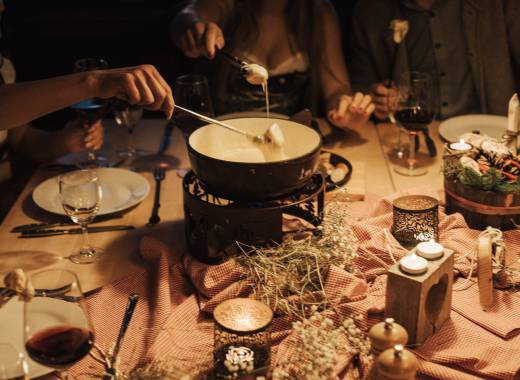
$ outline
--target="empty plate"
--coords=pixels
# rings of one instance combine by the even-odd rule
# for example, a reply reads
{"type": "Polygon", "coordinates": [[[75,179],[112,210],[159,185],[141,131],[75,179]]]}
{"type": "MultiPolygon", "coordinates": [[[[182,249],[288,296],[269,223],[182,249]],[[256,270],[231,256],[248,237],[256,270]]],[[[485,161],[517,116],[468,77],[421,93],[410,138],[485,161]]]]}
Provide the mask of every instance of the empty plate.
{"type": "Polygon", "coordinates": [[[504,132],[507,128],[507,117],[494,115],[476,115],[467,115],[450,118],[440,123],[439,128],[439,135],[446,141],[451,142],[455,142],[459,140],[461,135],[477,131],[481,134],[500,140],[504,132]]]}
{"type": "MultiPolygon", "coordinates": [[[[97,173],[101,185],[102,193],[99,215],[109,214],[130,208],[138,204],[145,199],[149,192],[150,188],[149,182],[141,175],[125,169],[111,168],[98,168],[93,170],[97,173]]],[[[34,189],[32,196],[35,203],[40,207],[45,210],[55,214],[66,215],[62,206],[59,194],[59,176],[45,180],[34,189]]]]}

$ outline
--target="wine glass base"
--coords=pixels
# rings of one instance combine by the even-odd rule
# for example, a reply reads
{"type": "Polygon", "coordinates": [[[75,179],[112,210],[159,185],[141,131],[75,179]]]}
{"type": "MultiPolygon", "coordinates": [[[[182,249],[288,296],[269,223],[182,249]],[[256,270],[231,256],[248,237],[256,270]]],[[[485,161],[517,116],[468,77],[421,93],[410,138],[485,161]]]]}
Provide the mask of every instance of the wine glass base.
{"type": "Polygon", "coordinates": [[[104,251],[100,248],[91,247],[88,249],[82,248],[72,253],[69,257],[70,261],[77,264],[89,264],[98,261],[103,257],[104,251]]]}
{"type": "Polygon", "coordinates": [[[398,167],[394,168],[394,171],[399,174],[405,176],[413,177],[425,175],[428,171],[427,169],[423,168],[411,168],[401,167],[398,167]]]}

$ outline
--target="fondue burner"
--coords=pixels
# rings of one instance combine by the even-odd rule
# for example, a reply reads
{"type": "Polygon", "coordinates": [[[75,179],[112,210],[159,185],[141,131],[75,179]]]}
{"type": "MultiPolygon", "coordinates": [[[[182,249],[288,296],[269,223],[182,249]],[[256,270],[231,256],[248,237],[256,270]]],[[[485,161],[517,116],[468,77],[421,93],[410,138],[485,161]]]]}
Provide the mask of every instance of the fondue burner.
{"type": "Polygon", "coordinates": [[[274,243],[281,243],[283,238],[284,234],[297,232],[301,227],[303,223],[310,223],[309,227],[315,227],[321,224],[324,213],[324,178],[319,174],[314,174],[301,188],[289,195],[274,199],[258,201],[243,201],[224,199],[216,196],[207,191],[194,173],[190,170],[183,179],[183,194],[185,218],[185,231],[188,248],[191,254],[200,261],[208,263],[215,263],[238,252],[236,242],[257,246],[264,246],[274,243]],[[283,215],[294,217],[302,221],[296,230],[288,230],[286,225],[284,229],[283,215]]]}

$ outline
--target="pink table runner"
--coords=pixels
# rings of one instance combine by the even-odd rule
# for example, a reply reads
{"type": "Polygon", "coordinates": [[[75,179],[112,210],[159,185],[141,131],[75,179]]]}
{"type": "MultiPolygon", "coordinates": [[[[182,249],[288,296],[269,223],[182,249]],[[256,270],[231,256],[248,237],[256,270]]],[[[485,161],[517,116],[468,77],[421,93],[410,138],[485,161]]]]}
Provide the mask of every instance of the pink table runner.
{"type": "MultiPolygon", "coordinates": [[[[138,292],[142,294],[120,354],[122,368],[131,368],[153,359],[166,360],[189,373],[198,373],[202,369],[210,368],[212,361],[213,325],[211,314],[215,306],[226,299],[250,294],[245,270],[232,260],[219,265],[209,266],[184,255],[185,249],[183,241],[174,247],[167,247],[152,238],[144,238],[141,243],[141,253],[151,266],[104,288],[89,299],[88,305],[93,318],[97,344],[105,350],[115,341],[129,293],[138,292]]],[[[454,305],[450,320],[433,336],[415,350],[419,360],[421,377],[448,379],[520,379],[520,336],[518,336],[520,304],[514,295],[500,294],[501,304],[488,314],[481,311],[473,287],[454,294],[454,305]]],[[[365,315],[363,327],[369,327],[383,318],[386,270],[393,263],[387,251],[387,242],[383,229],[390,229],[392,221],[391,200],[398,195],[384,199],[368,197],[365,201],[351,204],[352,228],[359,241],[359,256],[356,263],[364,277],[357,277],[338,268],[332,268],[325,284],[327,295],[341,299],[340,310],[347,315],[352,313],[365,315]]],[[[467,274],[469,267],[468,259],[457,260],[474,248],[475,240],[479,232],[468,228],[460,214],[447,216],[440,212],[440,242],[455,251],[456,270],[467,274]]],[[[281,316],[274,319],[272,327],[273,347],[273,365],[287,357],[293,349],[289,318],[281,316]]],[[[89,356],[70,370],[75,379],[103,372],[102,365],[89,356]]],[[[355,379],[367,372],[367,368],[355,369],[349,356],[341,356],[337,370],[339,379],[355,379]]],[[[520,231],[505,232],[508,253],[520,254],[520,231]]],[[[393,242],[392,247],[395,258],[399,259],[406,251],[393,242]]]]}

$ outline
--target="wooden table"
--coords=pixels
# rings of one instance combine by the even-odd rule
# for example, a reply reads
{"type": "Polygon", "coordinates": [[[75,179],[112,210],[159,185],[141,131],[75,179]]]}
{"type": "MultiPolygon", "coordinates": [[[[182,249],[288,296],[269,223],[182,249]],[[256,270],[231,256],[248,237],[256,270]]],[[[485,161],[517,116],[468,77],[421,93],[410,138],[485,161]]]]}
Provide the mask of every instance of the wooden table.
{"type": "MultiPolygon", "coordinates": [[[[0,273],[19,267],[29,270],[45,267],[55,267],[72,269],[79,275],[85,291],[92,291],[111,281],[131,272],[142,264],[137,255],[140,238],[145,235],[155,236],[168,244],[184,244],[182,192],[181,179],[174,170],[168,171],[162,186],[162,198],[160,211],[161,223],[153,227],[146,227],[152,206],[154,185],[151,171],[140,172],[151,182],[151,193],[142,203],[125,213],[123,218],[105,222],[97,225],[127,224],[135,226],[135,230],[90,234],[92,245],[104,248],[106,257],[97,263],[86,265],[75,264],[65,259],[73,249],[81,244],[81,235],[25,239],[19,239],[17,235],[9,232],[14,226],[34,222],[55,220],[55,216],[37,207],[31,199],[32,190],[45,178],[57,175],[57,171],[39,170],[29,182],[0,227],[0,273]]],[[[418,156],[420,164],[428,165],[430,171],[423,177],[405,177],[394,172],[392,168],[400,163],[389,158],[388,152],[394,144],[397,136],[396,128],[388,124],[370,125],[358,132],[351,131],[330,133],[330,129],[322,119],[319,126],[326,132],[325,148],[342,155],[350,160],[354,169],[348,188],[354,199],[360,199],[366,191],[383,196],[409,188],[427,184],[437,188],[442,187],[442,177],[439,172],[440,154],[434,159],[427,157],[423,143],[418,156]]],[[[164,120],[148,119],[134,132],[136,145],[152,152],[157,151],[166,124],[164,120]]],[[[166,153],[181,168],[189,167],[184,138],[179,130],[175,129],[172,136],[172,142],[166,153]]],[[[126,141],[125,131],[107,123],[107,139],[109,148],[126,141]]],[[[438,135],[438,124],[434,123],[430,130],[440,152],[441,144],[438,135]]]]}

